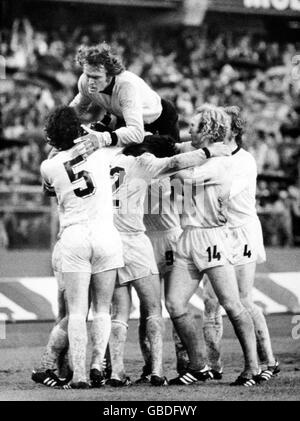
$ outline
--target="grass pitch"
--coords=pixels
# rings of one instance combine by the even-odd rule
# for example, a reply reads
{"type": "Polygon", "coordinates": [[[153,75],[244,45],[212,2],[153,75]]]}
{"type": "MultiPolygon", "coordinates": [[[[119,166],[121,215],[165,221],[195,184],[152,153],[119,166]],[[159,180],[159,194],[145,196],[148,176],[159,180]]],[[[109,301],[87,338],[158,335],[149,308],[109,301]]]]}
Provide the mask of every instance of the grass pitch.
{"type": "MultiPolygon", "coordinates": [[[[222,381],[211,381],[190,386],[174,386],[157,388],[147,385],[136,385],[118,389],[105,386],[101,389],[79,390],[58,390],[35,384],[30,378],[32,368],[38,366],[40,357],[52,326],[52,323],[26,323],[8,324],[6,328],[6,340],[0,340],[0,401],[100,401],[105,402],[134,401],[253,401],[300,400],[300,339],[292,339],[293,324],[291,315],[274,315],[267,318],[275,353],[281,364],[282,371],[279,376],[262,386],[256,386],[251,388],[239,387],[230,387],[229,383],[235,379],[242,369],[243,363],[240,346],[234,335],[232,328],[226,317],[224,317],[223,353],[224,359],[224,375],[222,381]]],[[[138,343],[137,330],[137,320],[130,321],[125,361],[127,373],[133,381],[139,377],[143,363],[138,343]]],[[[171,335],[171,326],[170,321],[166,319],[165,332],[164,359],[165,375],[169,378],[175,377],[175,355],[171,335]]]]}

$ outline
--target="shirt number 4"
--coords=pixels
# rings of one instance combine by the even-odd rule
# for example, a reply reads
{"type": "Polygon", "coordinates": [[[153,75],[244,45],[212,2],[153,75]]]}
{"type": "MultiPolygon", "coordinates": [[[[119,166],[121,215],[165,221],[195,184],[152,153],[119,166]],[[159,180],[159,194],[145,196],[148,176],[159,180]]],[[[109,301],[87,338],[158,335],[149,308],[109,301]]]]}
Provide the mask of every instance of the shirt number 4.
{"type": "Polygon", "coordinates": [[[248,250],[248,245],[246,244],[245,243],[243,256],[245,256],[249,258],[250,258],[252,253],[251,254],[251,250],[248,250]]]}

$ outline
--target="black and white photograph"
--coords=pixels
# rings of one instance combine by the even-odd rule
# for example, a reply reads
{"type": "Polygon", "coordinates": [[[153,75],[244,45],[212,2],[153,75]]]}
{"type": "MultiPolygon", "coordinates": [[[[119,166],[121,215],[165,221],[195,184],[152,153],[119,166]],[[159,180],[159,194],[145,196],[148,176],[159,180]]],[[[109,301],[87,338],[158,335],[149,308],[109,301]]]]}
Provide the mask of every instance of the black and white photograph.
{"type": "Polygon", "coordinates": [[[124,416],[131,419],[148,416],[201,416],[204,402],[300,401],[300,0],[0,0],[0,402],[92,401],[96,416],[124,416]]]}

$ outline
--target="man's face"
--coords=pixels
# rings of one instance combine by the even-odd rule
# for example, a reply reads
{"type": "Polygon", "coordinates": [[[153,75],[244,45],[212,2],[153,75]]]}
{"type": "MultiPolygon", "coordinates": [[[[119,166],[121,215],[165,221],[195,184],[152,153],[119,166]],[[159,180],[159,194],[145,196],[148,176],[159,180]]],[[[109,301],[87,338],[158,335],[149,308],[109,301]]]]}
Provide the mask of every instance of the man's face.
{"type": "Polygon", "coordinates": [[[191,142],[192,146],[198,149],[204,146],[204,139],[198,131],[201,115],[197,115],[193,117],[190,123],[190,127],[189,132],[191,136],[191,142]]]}
{"type": "Polygon", "coordinates": [[[106,71],[104,67],[102,66],[93,66],[86,64],[84,64],[83,69],[83,73],[86,75],[88,83],[88,90],[90,94],[93,94],[103,90],[109,83],[111,78],[109,77],[108,76],[106,71]]]}

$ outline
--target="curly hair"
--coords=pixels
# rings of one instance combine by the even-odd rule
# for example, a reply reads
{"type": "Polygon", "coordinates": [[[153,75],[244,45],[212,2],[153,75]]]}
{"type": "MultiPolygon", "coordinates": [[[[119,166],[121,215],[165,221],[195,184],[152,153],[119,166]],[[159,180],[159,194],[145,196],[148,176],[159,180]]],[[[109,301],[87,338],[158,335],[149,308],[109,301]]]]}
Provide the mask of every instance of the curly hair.
{"type": "Polygon", "coordinates": [[[243,136],[245,129],[246,122],[245,121],[241,116],[241,111],[239,107],[237,106],[232,106],[228,107],[225,107],[224,110],[231,118],[231,129],[235,137],[235,140],[238,146],[241,146],[243,142],[243,136]]]}
{"type": "Polygon", "coordinates": [[[122,152],[123,154],[137,157],[145,153],[150,153],[159,158],[170,157],[176,155],[178,152],[175,145],[175,140],[171,136],[167,135],[149,135],[144,137],[144,141],[140,144],[132,144],[125,147],[122,152]]]}
{"type": "Polygon", "coordinates": [[[224,141],[230,132],[230,118],[221,107],[219,107],[209,104],[205,104],[196,109],[197,113],[196,115],[200,116],[198,128],[198,132],[203,136],[207,135],[211,138],[213,143],[218,142],[224,141]]]}
{"type": "Polygon", "coordinates": [[[77,52],[76,59],[80,66],[82,67],[86,64],[96,67],[103,66],[107,72],[108,76],[115,76],[120,74],[125,68],[122,62],[121,58],[113,53],[110,46],[105,42],[97,45],[87,47],[89,46],[80,46],[77,52]]]}
{"type": "Polygon", "coordinates": [[[55,147],[56,149],[61,150],[65,150],[70,149],[73,145],[73,141],[79,136],[80,123],[79,119],[73,107],[65,106],[60,106],[56,108],[48,115],[45,126],[45,131],[48,139],[48,143],[55,147]]]}

